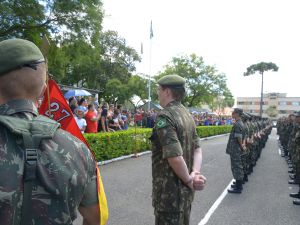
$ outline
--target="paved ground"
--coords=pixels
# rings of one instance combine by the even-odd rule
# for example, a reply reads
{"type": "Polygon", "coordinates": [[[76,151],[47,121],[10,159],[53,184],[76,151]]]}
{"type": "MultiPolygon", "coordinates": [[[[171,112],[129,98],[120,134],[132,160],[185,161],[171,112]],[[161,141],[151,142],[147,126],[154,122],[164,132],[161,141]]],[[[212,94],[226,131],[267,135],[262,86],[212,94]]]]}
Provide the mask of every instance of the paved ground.
{"type": "MultiPolygon", "coordinates": [[[[207,224],[212,225],[262,225],[266,224],[279,225],[292,225],[300,224],[300,207],[292,205],[292,199],[287,195],[292,191],[298,191],[296,186],[287,184],[288,177],[287,166],[284,159],[279,156],[275,132],[273,132],[253,173],[249,178],[249,182],[244,187],[244,192],[240,195],[227,194],[219,206],[212,215],[207,224]]],[[[151,155],[146,155],[135,159],[129,159],[113,163],[100,167],[106,191],[110,212],[110,217],[108,225],[152,225],[154,220],[153,211],[151,204],[151,155]]],[[[193,204],[191,218],[191,225],[197,225],[205,215],[232,179],[229,162],[229,158],[225,153],[225,149],[228,137],[220,137],[202,142],[204,161],[202,172],[207,177],[208,182],[205,190],[197,193],[193,204]]]]}

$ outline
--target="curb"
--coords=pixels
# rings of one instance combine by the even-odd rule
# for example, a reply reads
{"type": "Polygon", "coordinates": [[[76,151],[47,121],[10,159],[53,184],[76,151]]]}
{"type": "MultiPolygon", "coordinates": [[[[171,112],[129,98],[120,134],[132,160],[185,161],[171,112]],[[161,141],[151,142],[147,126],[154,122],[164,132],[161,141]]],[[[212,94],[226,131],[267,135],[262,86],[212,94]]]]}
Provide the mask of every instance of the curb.
{"type": "MultiPolygon", "coordinates": [[[[123,156],[116,158],[100,162],[98,162],[98,166],[107,165],[105,164],[110,164],[110,163],[122,160],[130,158],[139,157],[143,155],[149,154],[152,152],[150,151],[146,151],[144,152],[139,153],[135,154],[132,154],[124,156],[123,156]]],[[[203,138],[200,138],[201,141],[213,139],[219,137],[227,136],[230,134],[228,133],[226,134],[217,135],[203,138]]]]}

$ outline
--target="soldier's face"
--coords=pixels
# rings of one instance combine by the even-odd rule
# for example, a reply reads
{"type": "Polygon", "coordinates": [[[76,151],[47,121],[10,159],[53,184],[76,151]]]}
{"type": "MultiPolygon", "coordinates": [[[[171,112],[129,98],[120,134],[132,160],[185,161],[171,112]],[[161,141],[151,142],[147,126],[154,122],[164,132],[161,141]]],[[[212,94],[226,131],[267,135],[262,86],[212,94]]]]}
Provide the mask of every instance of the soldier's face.
{"type": "Polygon", "coordinates": [[[157,88],[157,93],[160,105],[163,107],[165,106],[165,103],[167,95],[166,96],[167,92],[167,88],[165,88],[165,89],[160,86],[157,88]]]}

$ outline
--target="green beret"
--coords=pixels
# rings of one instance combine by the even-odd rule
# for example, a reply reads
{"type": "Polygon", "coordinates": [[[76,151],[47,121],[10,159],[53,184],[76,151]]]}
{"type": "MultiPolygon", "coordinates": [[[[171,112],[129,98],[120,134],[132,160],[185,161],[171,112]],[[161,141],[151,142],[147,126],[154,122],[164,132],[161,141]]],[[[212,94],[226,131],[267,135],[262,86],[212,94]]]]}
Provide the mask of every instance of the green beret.
{"type": "Polygon", "coordinates": [[[238,108],[234,108],[233,113],[236,113],[240,115],[240,117],[243,113],[243,109],[238,108]]]}
{"type": "Polygon", "coordinates": [[[180,87],[184,87],[185,83],[185,79],[182,77],[178,75],[167,75],[161,78],[157,81],[158,84],[164,86],[180,87]]]}
{"type": "Polygon", "coordinates": [[[45,62],[44,57],[43,55],[37,46],[33,43],[29,41],[22,39],[9,39],[0,42],[0,75],[2,75],[7,73],[11,71],[22,67],[23,65],[38,62],[45,62]]]}

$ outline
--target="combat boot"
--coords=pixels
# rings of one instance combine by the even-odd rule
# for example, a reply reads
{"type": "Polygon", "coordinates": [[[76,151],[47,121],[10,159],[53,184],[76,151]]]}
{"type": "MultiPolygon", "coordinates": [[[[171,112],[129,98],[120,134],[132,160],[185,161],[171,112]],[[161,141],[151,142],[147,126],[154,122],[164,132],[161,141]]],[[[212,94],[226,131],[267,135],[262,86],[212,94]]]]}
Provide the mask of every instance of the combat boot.
{"type": "Polygon", "coordinates": [[[288,196],[295,198],[299,198],[300,200],[300,189],[298,193],[290,193],[290,195],[288,196]]]}
{"type": "Polygon", "coordinates": [[[235,193],[239,194],[242,193],[242,188],[243,190],[242,184],[242,180],[236,180],[235,186],[228,189],[227,191],[230,193],[235,193]]]}
{"type": "Polygon", "coordinates": [[[288,171],[288,173],[294,173],[294,171],[291,167],[288,171]]]}
{"type": "Polygon", "coordinates": [[[300,199],[294,199],[293,202],[293,204],[298,205],[300,205],[300,199]]]}
{"type": "Polygon", "coordinates": [[[291,174],[288,176],[292,179],[296,179],[296,175],[295,174],[291,174]]]}
{"type": "Polygon", "coordinates": [[[287,182],[290,184],[299,184],[299,180],[293,179],[291,179],[287,182]]]}

